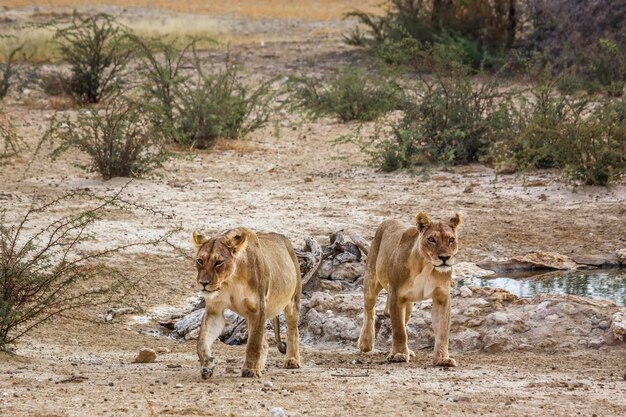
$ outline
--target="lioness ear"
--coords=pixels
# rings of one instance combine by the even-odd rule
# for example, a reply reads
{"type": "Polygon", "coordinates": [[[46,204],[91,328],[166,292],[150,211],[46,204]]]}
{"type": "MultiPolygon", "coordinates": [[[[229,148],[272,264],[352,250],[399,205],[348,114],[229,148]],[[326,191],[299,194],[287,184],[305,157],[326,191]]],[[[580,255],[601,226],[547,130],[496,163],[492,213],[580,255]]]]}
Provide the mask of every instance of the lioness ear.
{"type": "Polygon", "coordinates": [[[418,228],[419,232],[421,232],[426,229],[430,225],[430,221],[426,213],[422,212],[419,212],[416,216],[416,224],[418,228]]]}
{"type": "Polygon", "coordinates": [[[461,224],[461,217],[459,213],[455,213],[455,217],[451,218],[450,221],[449,225],[454,229],[458,228],[461,224]]]}
{"type": "Polygon", "coordinates": [[[192,239],[195,247],[196,247],[196,250],[200,250],[198,249],[208,240],[205,236],[200,234],[196,231],[194,231],[192,235],[192,239]]]}
{"type": "Polygon", "coordinates": [[[227,233],[224,240],[224,244],[230,249],[233,255],[235,255],[242,250],[247,246],[247,241],[248,233],[246,229],[242,228],[238,228],[232,230],[227,233]]]}

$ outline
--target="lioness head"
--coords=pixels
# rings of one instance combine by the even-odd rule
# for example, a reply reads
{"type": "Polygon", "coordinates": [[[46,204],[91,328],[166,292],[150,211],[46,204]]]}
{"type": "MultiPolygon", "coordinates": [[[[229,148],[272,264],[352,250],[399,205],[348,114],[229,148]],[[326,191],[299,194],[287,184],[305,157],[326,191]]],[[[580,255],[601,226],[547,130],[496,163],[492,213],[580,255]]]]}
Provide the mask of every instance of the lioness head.
{"type": "Polygon", "coordinates": [[[461,223],[461,219],[458,213],[447,222],[431,222],[428,217],[424,212],[419,212],[416,216],[416,224],[419,231],[419,250],[423,257],[435,267],[435,269],[441,272],[449,272],[452,266],[455,262],[454,257],[458,251],[458,246],[457,231],[461,223]]]}
{"type": "Polygon", "coordinates": [[[237,255],[247,246],[248,231],[243,228],[237,228],[229,231],[224,234],[208,239],[194,231],[193,234],[193,241],[197,251],[196,258],[197,278],[197,282],[202,286],[202,290],[205,295],[219,291],[224,282],[236,273],[236,261],[237,255]]]}

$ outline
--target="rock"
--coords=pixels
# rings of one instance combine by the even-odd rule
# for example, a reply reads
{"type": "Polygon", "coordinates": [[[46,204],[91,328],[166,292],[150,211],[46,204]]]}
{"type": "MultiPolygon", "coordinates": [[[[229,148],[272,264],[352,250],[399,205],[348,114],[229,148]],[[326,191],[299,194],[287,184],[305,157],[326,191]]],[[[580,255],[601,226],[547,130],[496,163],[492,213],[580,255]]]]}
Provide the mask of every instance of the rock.
{"type": "Polygon", "coordinates": [[[511,339],[510,337],[497,333],[488,333],[483,338],[485,345],[484,350],[488,352],[495,353],[503,351],[507,349],[510,343],[511,339]]]}
{"type": "Polygon", "coordinates": [[[503,325],[507,324],[509,322],[509,318],[507,314],[500,312],[496,312],[487,316],[486,320],[486,324],[490,326],[503,325]]]}
{"type": "Polygon", "coordinates": [[[356,326],[354,321],[346,317],[331,317],[326,320],[323,325],[324,336],[327,341],[354,341],[358,340],[360,328],[356,326]]]}
{"type": "Polygon", "coordinates": [[[620,260],[618,254],[614,253],[615,254],[601,255],[590,255],[578,256],[573,258],[574,262],[583,265],[597,267],[618,267],[620,264],[620,260]]]}
{"type": "Polygon", "coordinates": [[[499,260],[487,259],[480,262],[477,265],[482,268],[498,272],[511,271],[541,269],[564,270],[576,269],[579,265],[571,259],[563,255],[551,252],[535,252],[523,256],[519,256],[508,260],[499,260]]]}
{"type": "Polygon", "coordinates": [[[471,262],[460,262],[455,264],[452,271],[452,275],[455,280],[467,278],[473,278],[487,276],[496,274],[492,270],[484,269],[480,267],[476,264],[471,262]]]}
{"type": "Polygon", "coordinates": [[[270,388],[274,385],[273,384],[272,382],[268,380],[263,383],[264,387],[270,388]]]}
{"type": "Polygon", "coordinates": [[[158,347],[156,350],[157,353],[160,354],[166,354],[171,353],[171,350],[169,348],[163,347],[158,347]]]}
{"type": "Polygon", "coordinates": [[[482,348],[483,343],[482,342],[480,333],[471,329],[466,328],[462,331],[452,335],[450,342],[450,347],[457,351],[465,352],[482,348]]]}
{"type": "Polygon", "coordinates": [[[610,327],[611,332],[612,332],[614,337],[622,341],[626,341],[626,313],[623,309],[622,311],[616,312],[612,317],[612,321],[610,327]]]}
{"type": "Polygon", "coordinates": [[[355,281],[358,277],[364,276],[365,272],[365,262],[344,262],[346,263],[341,263],[333,267],[333,269],[329,277],[334,280],[343,280],[351,282],[355,281]]]}
{"type": "Polygon", "coordinates": [[[320,292],[314,292],[311,297],[308,304],[308,307],[314,309],[318,311],[325,311],[334,308],[334,300],[332,295],[326,293],[320,292]]]}
{"type": "Polygon", "coordinates": [[[621,249],[616,251],[617,258],[621,265],[626,266],[626,249],[621,249]]]}
{"type": "Polygon", "coordinates": [[[179,320],[174,324],[174,329],[181,337],[186,335],[195,329],[199,328],[204,314],[204,309],[199,309],[185,316],[179,320]]]}
{"type": "Polygon", "coordinates": [[[146,348],[142,348],[139,353],[137,357],[134,359],[133,363],[154,363],[157,357],[157,353],[152,349],[146,348]]]}
{"type": "Polygon", "coordinates": [[[279,407],[275,407],[271,409],[270,413],[270,417],[286,417],[285,411],[281,408],[279,407]]]}
{"type": "Polygon", "coordinates": [[[460,288],[460,296],[464,298],[472,297],[473,293],[469,287],[465,286],[464,286],[460,288]]]}
{"type": "Polygon", "coordinates": [[[188,333],[184,336],[185,340],[197,340],[199,337],[199,333],[200,329],[199,327],[195,329],[188,333]]]}
{"type": "Polygon", "coordinates": [[[175,385],[175,388],[180,389],[184,387],[183,384],[179,383],[175,385]]]}
{"type": "Polygon", "coordinates": [[[326,280],[320,280],[319,285],[320,290],[325,290],[333,292],[338,292],[343,290],[343,286],[339,282],[326,280]]]}

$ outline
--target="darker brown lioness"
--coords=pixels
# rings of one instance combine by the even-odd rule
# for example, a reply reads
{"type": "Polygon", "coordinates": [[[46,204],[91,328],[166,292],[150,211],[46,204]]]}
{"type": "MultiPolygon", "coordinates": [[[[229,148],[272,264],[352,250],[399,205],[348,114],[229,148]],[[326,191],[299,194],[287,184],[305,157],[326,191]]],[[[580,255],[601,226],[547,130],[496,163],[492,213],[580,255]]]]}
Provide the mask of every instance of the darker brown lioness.
{"type": "MultiPolygon", "coordinates": [[[[220,334],[225,324],[223,312],[227,308],[246,318],[248,328],[248,338],[242,376],[247,377],[261,376],[268,352],[265,330],[266,321],[284,311],[287,327],[287,343],[285,368],[299,368],[298,318],[300,305],[301,283],[299,264],[291,244],[286,237],[275,233],[256,233],[245,228],[238,228],[209,239],[194,232],[193,239],[197,249],[196,264],[198,273],[197,278],[206,301],[206,307],[199,334],[198,353],[202,369],[201,375],[205,379],[212,376],[215,364],[211,351],[212,344],[220,334]]],[[[278,336],[278,320],[275,320],[275,329],[278,336]]]]}
{"type": "Polygon", "coordinates": [[[384,221],[378,228],[368,256],[366,273],[364,283],[364,321],[358,343],[361,352],[372,351],[375,337],[374,308],[378,294],[384,287],[388,293],[388,305],[392,326],[392,348],[387,360],[394,362],[408,362],[413,353],[408,347],[407,341],[406,324],[410,318],[414,302],[432,298],[432,324],[435,335],[435,342],[433,364],[440,366],[456,366],[456,361],[448,356],[448,345],[450,318],[450,297],[452,265],[454,265],[454,257],[458,251],[457,231],[462,221],[458,213],[447,222],[431,222],[425,213],[421,212],[416,215],[416,225],[408,227],[397,221],[391,220],[384,221]]]}

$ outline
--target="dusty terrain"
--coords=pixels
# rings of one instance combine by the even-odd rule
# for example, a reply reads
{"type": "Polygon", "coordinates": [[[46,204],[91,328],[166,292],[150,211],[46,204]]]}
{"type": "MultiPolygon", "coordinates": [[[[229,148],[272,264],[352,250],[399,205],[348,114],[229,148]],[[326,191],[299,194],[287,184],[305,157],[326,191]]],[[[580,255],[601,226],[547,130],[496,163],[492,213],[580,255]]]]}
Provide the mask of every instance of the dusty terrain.
{"type": "MultiPolygon", "coordinates": [[[[211,381],[200,380],[194,341],[185,342],[163,337],[156,321],[137,323],[123,316],[107,324],[96,321],[105,309],[56,319],[17,342],[14,354],[0,353],[0,414],[8,416],[156,415],[269,415],[273,407],[281,407],[287,415],[594,415],[622,415],[626,405],[626,346],[622,344],[565,351],[540,348],[500,353],[453,353],[461,366],[448,370],[429,367],[430,349],[420,350],[411,364],[386,364],[382,350],[365,356],[352,347],[336,349],[304,343],[302,369],[293,371],[280,369],[281,355],[272,347],[265,375],[259,380],[244,380],[238,376],[245,348],[215,343],[218,368],[211,381]],[[141,347],[163,348],[155,364],[131,364],[141,347]]],[[[123,197],[166,212],[168,217],[156,219],[142,212],[117,215],[100,224],[92,250],[153,235],[180,224],[183,230],[172,241],[191,253],[190,234],[195,228],[211,233],[238,225],[283,232],[298,246],[306,235],[324,241],[329,233],[346,227],[370,239],[381,220],[392,217],[410,222],[420,209],[440,218],[458,210],[464,218],[460,259],[476,262],[486,257],[508,257],[540,250],[572,255],[607,254],[626,247],[626,187],[619,184],[610,189],[590,187],[573,190],[554,172],[534,172],[523,175],[496,175],[492,169],[478,165],[431,171],[426,175],[384,174],[367,165],[368,158],[356,144],[335,145],[335,139],[352,128],[327,118],[311,123],[286,112],[277,116],[275,125],[253,133],[245,142],[224,143],[211,151],[180,154],[154,177],[132,181],[123,197]]],[[[294,41],[244,44],[235,48],[252,75],[263,77],[300,72],[324,72],[346,63],[366,60],[359,52],[341,44],[340,30],[347,22],[317,22],[332,29],[303,37],[295,24],[272,20],[273,30],[290,36],[294,41]]],[[[80,153],[69,153],[52,163],[43,152],[32,162],[29,153],[0,168],[0,200],[9,220],[18,216],[33,202],[85,187],[102,194],[117,191],[128,179],[116,178],[106,182],[73,166],[88,159],[80,153]]],[[[193,264],[169,247],[156,247],[115,257],[116,266],[144,277],[131,303],[147,311],[159,306],[180,306],[196,292],[193,264]]],[[[1,104],[32,148],[36,144],[54,111],[45,96],[14,94],[1,104]]],[[[229,24],[250,30],[267,26],[230,16],[229,24]]],[[[68,203],[58,215],[76,208],[68,203]]],[[[205,53],[207,59],[222,52],[205,53]]]]}

